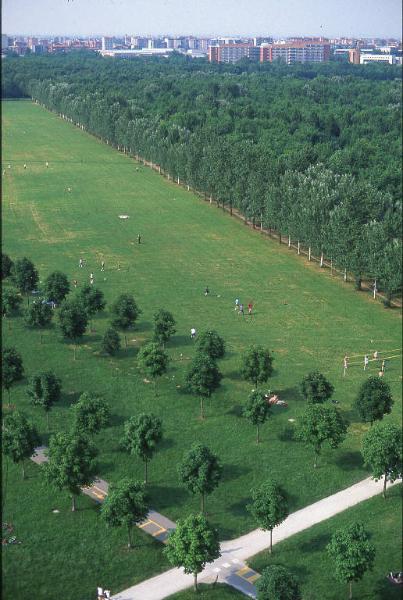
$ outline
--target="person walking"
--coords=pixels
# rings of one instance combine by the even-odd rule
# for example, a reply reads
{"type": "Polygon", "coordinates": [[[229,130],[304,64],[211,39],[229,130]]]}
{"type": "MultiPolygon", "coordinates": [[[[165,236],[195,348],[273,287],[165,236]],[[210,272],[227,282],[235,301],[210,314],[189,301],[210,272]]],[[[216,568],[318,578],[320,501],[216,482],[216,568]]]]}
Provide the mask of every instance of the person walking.
{"type": "Polygon", "coordinates": [[[104,271],[105,269],[105,262],[103,261],[101,261],[101,271],[104,271]]]}
{"type": "Polygon", "coordinates": [[[253,306],[251,302],[249,302],[248,307],[248,314],[251,315],[252,315],[252,312],[253,306]]]}
{"type": "Polygon", "coordinates": [[[345,377],[348,367],[348,357],[349,356],[345,355],[343,361],[343,377],[345,377]]]}
{"type": "Polygon", "coordinates": [[[239,310],[239,305],[240,301],[239,298],[236,298],[235,301],[235,306],[234,310],[236,311],[239,310]]]}
{"type": "Polygon", "coordinates": [[[84,265],[83,260],[81,257],[79,260],[79,268],[83,268],[84,265]]]}
{"type": "Polygon", "coordinates": [[[241,303],[239,306],[239,314],[243,314],[241,315],[244,316],[244,305],[241,303]]]}
{"type": "Polygon", "coordinates": [[[93,285],[94,281],[94,277],[93,273],[90,273],[90,284],[93,285]]]}
{"type": "Polygon", "coordinates": [[[196,330],[195,328],[191,328],[190,332],[191,336],[191,339],[194,339],[196,336],[196,330]]]}
{"type": "Polygon", "coordinates": [[[141,244],[141,236],[139,233],[137,237],[138,244],[141,244]]]}
{"type": "Polygon", "coordinates": [[[206,286],[204,295],[207,296],[208,296],[208,295],[210,292],[208,286],[206,286]]]}
{"type": "Polygon", "coordinates": [[[369,360],[368,355],[365,355],[364,358],[364,372],[367,368],[369,363],[369,360]]]}

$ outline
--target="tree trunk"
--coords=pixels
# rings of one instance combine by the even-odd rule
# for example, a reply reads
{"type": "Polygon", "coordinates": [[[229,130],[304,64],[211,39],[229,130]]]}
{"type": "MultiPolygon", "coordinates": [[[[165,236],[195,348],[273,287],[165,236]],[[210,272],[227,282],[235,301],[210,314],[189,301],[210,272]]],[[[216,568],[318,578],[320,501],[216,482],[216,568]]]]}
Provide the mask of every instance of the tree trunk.
{"type": "Polygon", "coordinates": [[[153,382],[154,384],[154,396],[157,397],[158,397],[158,391],[156,381],[156,380],[155,378],[153,382]]]}
{"type": "Polygon", "coordinates": [[[8,398],[8,402],[10,405],[10,387],[7,388],[8,398]]]}
{"type": "Polygon", "coordinates": [[[308,260],[311,261],[311,248],[309,245],[308,250],[308,260]]]}
{"type": "Polygon", "coordinates": [[[201,495],[201,511],[204,516],[205,510],[205,495],[203,492],[201,495]]]}
{"type": "Polygon", "coordinates": [[[131,533],[131,527],[129,524],[128,529],[128,549],[131,549],[132,548],[131,533]]]}
{"type": "Polygon", "coordinates": [[[323,265],[323,259],[324,261],[323,253],[321,253],[320,262],[320,266],[322,269],[323,265]]]}
{"type": "Polygon", "coordinates": [[[146,485],[148,482],[148,464],[147,457],[144,462],[145,472],[144,470],[145,480],[146,485]]]}
{"type": "Polygon", "coordinates": [[[297,245],[297,254],[300,255],[300,243],[298,240],[297,245]]]}
{"type": "Polygon", "coordinates": [[[288,236],[288,246],[290,249],[291,245],[291,238],[292,237],[288,236]]]}
{"type": "Polygon", "coordinates": [[[125,333],[124,335],[125,345],[126,349],[128,346],[127,337],[125,333]]]}
{"type": "Polygon", "coordinates": [[[362,290],[361,289],[361,285],[362,281],[360,276],[358,275],[356,275],[355,278],[355,289],[358,291],[362,290]]]}
{"type": "Polygon", "coordinates": [[[386,498],[386,490],[387,480],[387,476],[386,472],[384,476],[383,493],[383,498],[386,498]]]}
{"type": "Polygon", "coordinates": [[[352,581],[350,581],[349,584],[349,600],[351,600],[353,598],[352,591],[352,581]]]}
{"type": "Polygon", "coordinates": [[[22,478],[25,479],[25,469],[24,462],[22,462],[22,478]]]}
{"type": "Polygon", "coordinates": [[[270,545],[269,552],[271,555],[272,551],[272,531],[274,530],[270,529],[270,545]]]}
{"type": "Polygon", "coordinates": [[[315,452],[314,467],[315,468],[317,468],[318,460],[318,453],[315,452]]]}
{"type": "Polygon", "coordinates": [[[73,359],[76,360],[76,344],[74,344],[73,349],[73,359]]]}
{"type": "Polygon", "coordinates": [[[194,582],[193,587],[195,592],[197,592],[197,573],[195,573],[197,572],[193,573],[194,578],[194,582]]]}
{"type": "Polygon", "coordinates": [[[343,278],[346,283],[347,279],[347,270],[345,267],[344,274],[343,278]]]}
{"type": "Polygon", "coordinates": [[[257,425],[257,433],[256,442],[258,445],[260,441],[259,436],[259,425],[257,425]]]}
{"type": "Polygon", "coordinates": [[[333,261],[331,257],[330,265],[331,271],[331,275],[333,275],[333,261]]]}
{"type": "Polygon", "coordinates": [[[200,417],[203,421],[204,417],[204,406],[203,397],[200,397],[200,417]]]}
{"type": "Polygon", "coordinates": [[[47,425],[48,433],[49,431],[49,411],[46,411],[47,425]]]}
{"type": "Polygon", "coordinates": [[[72,494],[72,512],[75,512],[76,510],[75,500],[75,496],[76,495],[72,494]]]}
{"type": "Polygon", "coordinates": [[[279,245],[280,244],[282,243],[282,239],[281,232],[279,232],[279,239],[278,237],[279,241],[279,245]]]}

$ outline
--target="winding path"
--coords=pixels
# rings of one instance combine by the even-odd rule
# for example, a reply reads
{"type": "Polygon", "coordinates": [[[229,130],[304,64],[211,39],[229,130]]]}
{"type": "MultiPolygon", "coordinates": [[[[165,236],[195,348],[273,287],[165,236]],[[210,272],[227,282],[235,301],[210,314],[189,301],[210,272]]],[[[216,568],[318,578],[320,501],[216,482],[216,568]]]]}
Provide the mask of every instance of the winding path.
{"type": "MultiPolygon", "coordinates": [[[[198,581],[206,583],[214,581],[218,575],[218,580],[235,587],[250,597],[256,597],[255,589],[253,583],[255,576],[252,571],[248,577],[248,570],[244,571],[246,567],[243,561],[268,548],[270,539],[269,533],[258,529],[233,540],[221,542],[221,557],[206,567],[203,572],[199,574],[198,581]],[[239,584],[240,578],[246,582],[244,586],[239,584]]],[[[273,539],[274,544],[329,518],[349,508],[382,492],[382,482],[376,482],[370,477],[352,486],[293,513],[279,526],[274,530],[273,539]]],[[[160,600],[180,591],[192,586],[194,576],[185,574],[182,569],[174,568],[112,596],[112,600],[160,600]]],[[[388,487],[402,481],[398,480],[393,484],[388,483],[388,487]]]]}

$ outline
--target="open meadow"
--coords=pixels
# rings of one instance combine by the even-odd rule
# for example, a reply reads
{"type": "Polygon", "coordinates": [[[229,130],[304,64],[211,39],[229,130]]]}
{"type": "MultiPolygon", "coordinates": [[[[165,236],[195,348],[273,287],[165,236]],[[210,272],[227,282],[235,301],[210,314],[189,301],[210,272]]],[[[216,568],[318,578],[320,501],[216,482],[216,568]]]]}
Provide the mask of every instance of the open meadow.
{"type": "MultiPolygon", "coordinates": [[[[393,411],[386,419],[401,421],[401,314],[397,309],[389,310],[276,243],[147,168],[28,101],[3,102],[3,250],[13,259],[28,256],[38,268],[42,282],[51,271],[60,270],[81,286],[89,282],[90,271],[107,300],[106,310],[93,320],[93,331],[85,334],[74,362],[72,345],[64,341],[57,326],[45,332],[42,345],[39,332],[26,329],[21,316],[3,323],[3,346],[14,345],[23,357],[26,378],[11,390],[11,403],[26,412],[39,429],[44,446],[49,440],[44,413],[32,405],[26,392],[27,378],[41,370],[53,370],[62,379],[63,399],[50,413],[50,433],[68,430],[73,418],[69,408],[85,390],[98,393],[110,403],[113,423],[94,439],[99,450],[99,476],[112,483],[126,476],[143,479],[143,463],[118,448],[126,419],[141,412],[154,412],[163,422],[164,440],[149,466],[150,505],[174,521],[199,509],[199,498],[190,496],[178,483],[177,465],[194,440],[204,443],[219,456],[224,468],[222,483],[207,499],[208,518],[226,540],[256,527],[246,508],[253,489],[269,475],[277,478],[290,495],[292,512],[368,476],[360,454],[361,437],[370,425],[362,424],[352,406],[359,387],[368,375],[363,370],[363,354],[379,351],[382,357],[397,355],[387,362],[386,381],[390,384],[395,402],[393,411]],[[350,424],[346,440],[338,450],[323,450],[318,469],[313,469],[313,453],[292,439],[292,431],[306,405],[298,389],[303,376],[316,369],[325,374],[335,387],[334,398],[350,424]],[[275,407],[269,420],[261,429],[261,444],[255,444],[255,428],[239,415],[252,386],[239,375],[241,354],[252,343],[262,344],[273,352],[275,371],[267,386],[288,402],[288,408],[275,407]],[[218,362],[224,376],[219,390],[206,403],[206,420],[199,420],[198,400],[184,390],[184,375],[195,350],[190,328],[217,330],[227,343],[226,357],[218,362]],[[136,356],[141,345],[152,338],[153,315],[160,307],[173,312],[178,330],[166,347],[171,361],[168,372],[157,384],[158,395],[137,368],[136,356]],[[123,292],[133,294],[142,312],[135,329],[128,334],[128,347],[112,359],[100,355],[100,340],[109,323],[108,305],[123,292]],[[254,302],[254,316],[239,316],[233,309],[237,296],[243,303],[254,302]],[[359,356],[343,378],[343,354],[359,356]],[[79,258],[86,260],[86,266],[79,269],[79,258]],[[212,293],[204,296],[207,284],[212,293]]],[[[26,600],[34,588],[41,600],[65,597],[90,599],[98,583],[117,591],[168,567],[160,544],[136,530],[136,548],[130,553],[125,548],[125,530],[109,530],[98,517],[98,508],[88,497],[79,497],[77,514],[71,513],[68,493],[57,493],[43,482],[38,465],[29,464],[27,481],[22,481],[19,467],[9,466],[3,519],[12,522],[21,545],[5,548],[3,555],[5,597],[26,600]]],[[[372,361],[368,374],[378,372],[372,361]]]]}

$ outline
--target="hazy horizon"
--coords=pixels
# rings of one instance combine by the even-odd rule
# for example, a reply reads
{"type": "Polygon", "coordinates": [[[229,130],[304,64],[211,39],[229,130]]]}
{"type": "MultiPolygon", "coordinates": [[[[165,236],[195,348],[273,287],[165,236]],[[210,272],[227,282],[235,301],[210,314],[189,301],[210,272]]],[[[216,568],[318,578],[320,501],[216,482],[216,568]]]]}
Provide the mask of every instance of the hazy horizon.
{"type": "Polygon", "coordinates": [[[401,39],[402,6],[399,0],[357,0],[353,3],[349,0],[289,0],[285,11],[282,0],[238,0],[236,6],[234,0],[201,0],[191,3],[184,0],[85,0],[33,0],[3,0],[2,21],[2,32],[8,35],[94,36],[143,35],[155,36],[168,35],[191,35],[199,37],[232,36],[246,37],[268,35],[275,37],[304,36],[383,38],[401,39]]]}

